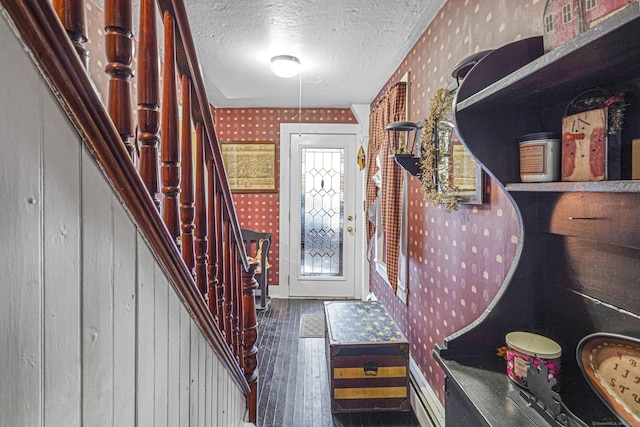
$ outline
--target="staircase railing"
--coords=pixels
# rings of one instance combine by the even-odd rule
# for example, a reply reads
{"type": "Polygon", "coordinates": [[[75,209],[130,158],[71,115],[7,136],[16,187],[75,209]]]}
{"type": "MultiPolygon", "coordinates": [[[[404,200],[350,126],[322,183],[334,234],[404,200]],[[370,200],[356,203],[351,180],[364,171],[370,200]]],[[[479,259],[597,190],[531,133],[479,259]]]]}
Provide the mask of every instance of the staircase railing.
{"type": "Polygon", "coordinates": [[[246,397],[250,422],[255,422],[257,406],[257,341],[254,291],[257,286],[254,275],[258,262],[250,262],[246,254],[198,61],[183,0],[140,0],[138,46],[134,49],[132,0],[105,0],[105,52],[107,60],[105,71],[109,76],[109,98],[105,109],[87,72],[85,5],[83,0],[54,0],[52,4],[45,0],[0,0],[12,23],[87,146],[136,222],[179,295],[188,307],[220,359],[246,397]],[[159,11],[163,17],[162,100],[160,98],[156,17],[159,11]],[[137,133],[135,131],[131,96],[137,98],[137,133]],[[137,94],[131,94],[131,78],[137,73],[137,94]],[[133,51],[138,51],[138,70],[132,70],[133,51]]]}

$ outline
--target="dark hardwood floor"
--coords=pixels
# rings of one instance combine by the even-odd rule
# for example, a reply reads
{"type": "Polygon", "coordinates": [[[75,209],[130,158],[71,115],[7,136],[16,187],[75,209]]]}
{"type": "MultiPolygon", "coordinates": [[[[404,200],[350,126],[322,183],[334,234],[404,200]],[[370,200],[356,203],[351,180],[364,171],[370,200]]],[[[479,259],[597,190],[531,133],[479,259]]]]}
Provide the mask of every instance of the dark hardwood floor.
{"type": "Polygon", "coordinates": [[[407,426],[420,426],[412,412],[386,412],[331,414],[330,407],[330,399],[324,338],[299,338],[300,318],[302,314],[322,314],[324,305],[322,300],[297,300],[273,299],[268,310],[258,313],[259,400],[258,405],[258,427],[290,427],[407,426]]]}

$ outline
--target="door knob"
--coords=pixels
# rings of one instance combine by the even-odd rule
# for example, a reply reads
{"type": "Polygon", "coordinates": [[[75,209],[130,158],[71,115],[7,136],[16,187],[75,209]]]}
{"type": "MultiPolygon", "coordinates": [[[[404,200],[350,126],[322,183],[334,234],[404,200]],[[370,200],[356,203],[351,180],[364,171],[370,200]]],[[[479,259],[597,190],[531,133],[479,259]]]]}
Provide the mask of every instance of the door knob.
{"type": "Polygon", "coordinates": [[[350,232],[354,231],[353,230],[353,227],[349,226],[348,228],[347,226],[347,231],[350,232]]]}

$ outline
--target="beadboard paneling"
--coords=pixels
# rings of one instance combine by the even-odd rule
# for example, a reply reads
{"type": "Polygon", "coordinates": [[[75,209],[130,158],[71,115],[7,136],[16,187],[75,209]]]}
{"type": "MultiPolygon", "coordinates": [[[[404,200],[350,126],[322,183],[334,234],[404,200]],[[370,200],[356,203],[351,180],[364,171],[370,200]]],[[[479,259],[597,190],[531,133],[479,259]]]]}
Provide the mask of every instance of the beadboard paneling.
{"type": "Polygon", "coordinates": [[[82,406],[83,425],[99,426],[112,424],[113,404],[113,362],[110,356],[113,348],[113,338],[112,261],[113,233],[111,204],[109,187],[98,170],[87,152],[83,150],[82,161],[82,247],[80,263],[83,267],[82,272],[82,332],[81,336],[82,356],[82,406]]]}
{"type": "Polygon", "coordinates": [[[40,125],[34,126],[32,121],[42,107],[39,102],[42,96],[42,90],[38,85],[30,84],[39,78],[4,21],[0,19],[0,60],[3,64],[2,75],[9,77],[0,79],[0,97],[3,107],[0,113],[1,154],[0,159],[0,196],[1,204],[0,229],[3,240],[0,250],[0,270],[2,274],[0,293],[0,369],[3,377],[0,398],[0,426],[35,425],[41,421],[43,408],[41,399],[43,370],[42,327],[42,299],[43,285],[42,270],[32,266],[43,264],[42,247],[43,231],[41,227],[43,218],[42,175],[38,173],[42,168],[42,129],[40,125]]]}
{"type": "Polygon", "coordinates": [[[0,72],[0,131],[2,142],[0,161],[0,232],[3,236],[0,270],[3,274],[0,289],[0,370],[3,376],[0,397],[0,426],[74,426],[191,425],[189,418],[190,393],[189,370],[200,375],[210,372],[211,378],[197,378],[197,405],[202,414],[200,425],[204,425],[205,414],[225,413],[231,422],[239,423],[245,412],[244,397],[218,359],[149,250],[148,246],[72,126],[4,19],[0,17],[0,58],[5,65],[0,72]],[[229,396],[228,405],[219,405],[218,394],[229,396]],[[191,358],[192,341],[196,344],[196,358],[191,358]],[[212,390],[223,383],[225,388],[212,390]]]}
{"type": "MultiPolygon", "coordinates": [[[[80,172],[82,150],[69,126],[59,126],[57,114],[44,114],[42,124],[43,134],[58,143],[42,145],[43,159],[43,198],[44,214],[43,265],[45,282],[43,291],[44,341],[44,369],[46,373],[44,385],[44,425],[53,427],[62,425],[72,427],[81,425],[80,409],[81,383],[80,369],[81,349],[80,333],[81,329],[80,273],[80,205],[81,201],[80,172]]],[[[51,97],[39,96],[44,111],[54,111],[59,107],[51,97]]]]}
{"type": "Polygon", "coordinates": [[[138,236],[138,254],[139,260],[137,289],[138,293],[137,298],[138,321],[137,326],[137,376],[136,380],[137,388],[137,424],[141,425],[154,419],[154,409],[153,400],[155,384],[153,380],[154,366],[154,350],[153,345],[155,338],[153,325],[155,296],[154,287],[154,275],[155,271],[151,251],[140,236],[138,236]]]}
{"type": "MultiPolygon", "coordinates": [[[[135,426],[135,377],[136,367],[135,363],[136,329],[136,253],[137,247],[135,227],[122,209],[113,208],[114,247],[119,249],[113,251],[113,301],[114,305],[113,324],[113,370],[118,374],[114,376],[114,426],[135,426]]],[[[119,203],[113,197],[111,203],[119,203]]]]}

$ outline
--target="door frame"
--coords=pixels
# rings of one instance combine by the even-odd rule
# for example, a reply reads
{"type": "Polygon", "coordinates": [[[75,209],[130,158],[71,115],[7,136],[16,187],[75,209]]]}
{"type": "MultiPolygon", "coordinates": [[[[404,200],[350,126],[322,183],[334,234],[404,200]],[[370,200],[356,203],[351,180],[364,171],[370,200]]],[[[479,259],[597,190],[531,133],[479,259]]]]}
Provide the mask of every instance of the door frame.
{"type": "MultiPolygon", "coordinates": [[[[290,285],[289,266],[291,262],[291,251],[290,242],[291,238],[289,217],[291,209],[290,189],[291,151],[291,136],[299,133],[312,134],[356,134],[356,145],[352,147],[354,160],[363,138],[361,126],[356,124],[348,124],[308,123],[304,124],[292,123],[280,123],[280,169],[279,250],[279,275],[278,298],[290,298],[290,285]]],[[[364,191],[363,187],[365,171],[356,170],[354,182],[355,187],[356,201],[355,217],[354,221],[355,233],[354,243],[355,247],[355,263],[353,275],[355,283],[354,298],[361,299],[365,291],[364,287],[368,280],[364,280],[365,266],[368,274],[368,264],[364,262],[365,234],[366,216],[364,210],[364,191]]],[[[354,161],[354,165],[345,165],[345,167],[359,168],[354,161]]]]}

